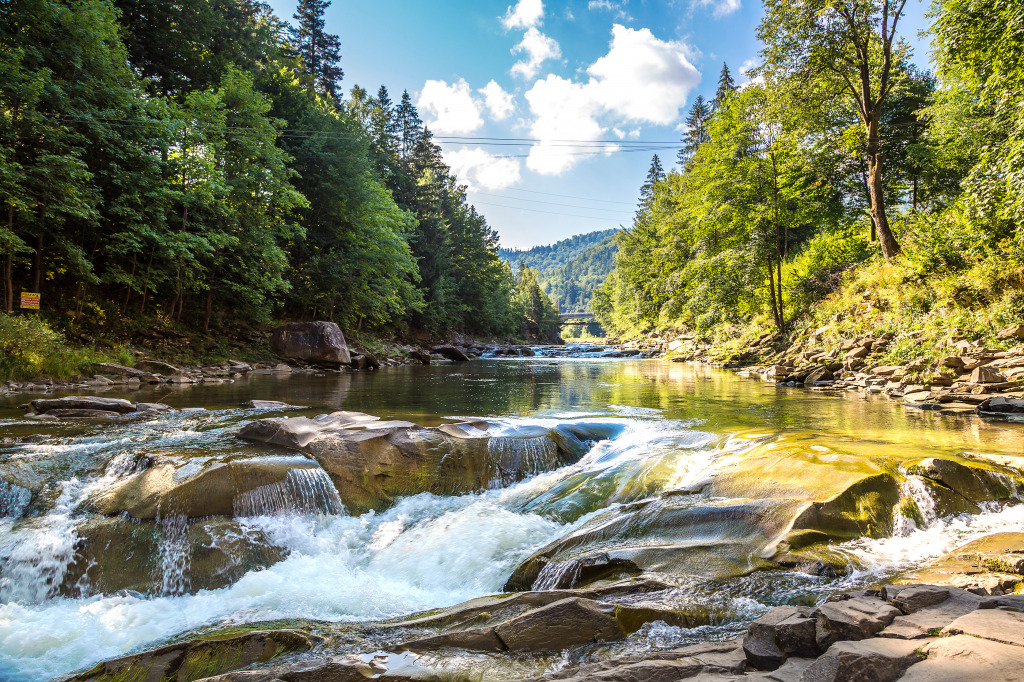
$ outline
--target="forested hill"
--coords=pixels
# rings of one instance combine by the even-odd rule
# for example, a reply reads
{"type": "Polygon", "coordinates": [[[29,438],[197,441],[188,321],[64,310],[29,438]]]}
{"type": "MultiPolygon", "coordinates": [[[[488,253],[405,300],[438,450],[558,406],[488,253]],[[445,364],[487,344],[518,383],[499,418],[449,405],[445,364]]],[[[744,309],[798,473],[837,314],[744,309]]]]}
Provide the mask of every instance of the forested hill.
{"type": "Polygon", "coordinates": [[[613,268],[617,247],[615,241],[616,228],[573,236],[552,245],[535,247],[527,250],[499,249],[499,256],[516,268],[521,261],[537,272],[537,278],[542,288],[552,299],[560,312],[583,312],[589,309],[593,289],[601,285],[613,268]]]}
{"type": "Polygon", "coordinates": [[[465,189],[447,165],[406,90],[393,99],[386,87],[344,89],[339,39],[324,29],[325,0],[301,0],[291,21],[277,16],[259,0],[75,0],[10,0],[0,18],[0,193],[4,207],[0,232],[3,308],[10,315],[21,291],[42,294],[42,318],[68,331],[120,329],[126,338],[155,324],[215,335],[232,330],[245,337],[252,326],[284,319],[331,319],[348,329],[394,331],[410,327],[439,335],[455,330],[482,335],[516,334],[530,320],[519,293],[510,267],[496,255],[497,235],[466,199],[465,189]]]}

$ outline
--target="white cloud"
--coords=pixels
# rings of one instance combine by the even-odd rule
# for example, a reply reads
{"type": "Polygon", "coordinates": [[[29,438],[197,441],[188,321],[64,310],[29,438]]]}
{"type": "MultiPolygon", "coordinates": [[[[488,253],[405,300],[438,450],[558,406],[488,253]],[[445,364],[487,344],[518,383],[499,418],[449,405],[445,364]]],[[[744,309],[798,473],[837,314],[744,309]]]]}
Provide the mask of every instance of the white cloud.
{"type": "Polygon", "coordinates": [[[514,64],[511,70],[512,74],[530,78],[534,77],[538,72],[542,63],[548,59],[556,59],[561,57],[560,47],[556,41],[532,26],[524,35],[522,41],[512,48],[512,54],[525,53],[524,58],[514,64]]]}
{"type": "Polygon", "coordinates": [[[491,80],[486,86],[478,91],[485,97],[484,102],[493,120],[500,121],[505,119],[511,115],[515,108],[513,95],[507,92],[495,81],[491,80]]]}
{"type": "Polygon", "coordinates": [[[507,30],[516,29],[528,29],[538,26],[542,23],[544,12],[544,8],[542,0],[518,0],[515,6],[508,7],[506,14],[500,21],[507,30]]]}
{"type": "Polygon", "coordinates": [[[428,117],[427,126],[437,133],[462,134],[473,132],[483,125],[483,120],[480,115],[480,104],[472,97],[469,85],[463,78],[450,85],[442,80],[428,80],[424,85],[417,102],[417,107],[428,117]]]}
{"type": "Polygon", "coordinates": [[[470,189],[485,189],[496,190],[506,188],[520,181],[520,162],[516,159],[496,156],[481,148],[477,147],[444,152],[444,158],[459,181],[468,185],[470,189]]]}
{"type": "MultiPolygon", "coordinates": [[[[700,74],[688,59],[694,51],[684,43],[658,40],[647,28],[636,30],[615,24],[608,53],[593,63],[586,71],[589,78],[585,83],[550,75],[537,81],[525,95],[532,115],[531,135],[541,141],[532,147],[527,162],[527,167],[541,174],[560,174],[585,157],[579,148],[560,146],[564,140],[599,140],[644,123],[667,125],[677,120],[690,92],[700,82],[700,74]]],[[[600,148],[607,154],[615,148],[610,146],[600,148]]]]}
{"type": "Polygon", "coordinates": [[[620,2],[613,2],[610,0],[589,0],[587,7],[590,11],[599,10],[603,10],[613,12],[616,18],[625,21],[632,21],[632,18],[625,9],[628,0],[623,0],[620,2]]]}
{"type": "Polygon", "coordinates": [[[720,18],[741,9],[741,0],[693,0],[693,7],[698,8],[711,8],[715,18],[720,18]]]}

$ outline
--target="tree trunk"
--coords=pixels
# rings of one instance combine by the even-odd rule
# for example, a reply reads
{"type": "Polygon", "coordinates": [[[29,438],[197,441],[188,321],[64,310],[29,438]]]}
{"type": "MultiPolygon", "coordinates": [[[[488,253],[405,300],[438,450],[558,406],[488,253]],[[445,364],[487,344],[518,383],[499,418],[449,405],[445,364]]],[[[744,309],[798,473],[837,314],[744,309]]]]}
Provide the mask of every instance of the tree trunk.
{"type": "Polygon", "coordinates": [[[877,229],[879,239],[881,244],[883,255],[887,260],[900,255],[901,249],[892,232],[886,214],[884,202],[883,177],[883,156],[878,143],[878,124],[877,117],[872,117],[867,127],[868,143],[867,147],[868,167],[868,180],[870,199],[870,210],[874,225],[877,229]]]}
{"type": "Polygon", "coordinates": [[[213,290],[212,281],[207,291],[206,300],[204,325],[203,329],[204,333],[209,331],[213,308],[213,290]]]}
{"type": "MultiPolygon", "coordinates": [[[[7,313],[13,313],[13,285],[12,274],[14,246],[12,243],[11,248],[6,255],[4,263],[4,305],[7,313]]],[[[8,212],[8,229],[13,236],[14,209],[13,205],[9,205],[8,212]]]]}
{"type": "Polygon", "coordinates": [[[44,238],[41,229],[37,236],[35,253],[33,258],[34,278],[34,287],[33,291],[37,293],[41,292],[43,261],[43,253],[44,238]]]}
{"type": "Polygon", "coordinates": [[[769,288],[771,308],[772,313],[777,329],[782,333],[782,325],[777,304],[774,277],[774,264],[770,256],[767,259],[767,268],[769,288]]]}

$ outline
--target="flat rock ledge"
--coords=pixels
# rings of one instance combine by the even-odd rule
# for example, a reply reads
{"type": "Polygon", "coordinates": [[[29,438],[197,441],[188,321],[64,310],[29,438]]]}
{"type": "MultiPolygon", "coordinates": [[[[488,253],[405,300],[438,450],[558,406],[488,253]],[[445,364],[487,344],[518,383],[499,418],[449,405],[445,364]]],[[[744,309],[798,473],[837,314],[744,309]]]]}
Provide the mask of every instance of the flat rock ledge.
{"type": "MultiPolygon", "coordinates": [[[[985,597],[953,587],[920,584],[894,585],[836,596],[817,607],[779,606],[752,622],[742,639],[632,655],[570,667],[527,679],[617,682],[667,682],[684,679],[705,682],[763,681],[774,682],[997,682],[1024,679],[1024,595],[985,597]]],[[[212,637],[197,639],[103,663],[67,680],[175,679],[214,682],[302,682],[382,680],[390,681],[506,679],[463,667],[453,671],[445,662],[503,655],[522,662],[604,642],[620,641],[649,621],[662,621],[693,627],[708,619],[658,606],[657,593],[668,586],[652,575],[585,590],[557,590],[482,597],[444,610],[402,620],[360,625],[364,633],[393,632],[388,641],[399,642],[360,654],[351,630],[334,639],[323,627],[315,634],[300,628],[255,631],[227,638],[212,637]],[[433,635],[402,641],[403,637],[429,632],[433,635]]]]}

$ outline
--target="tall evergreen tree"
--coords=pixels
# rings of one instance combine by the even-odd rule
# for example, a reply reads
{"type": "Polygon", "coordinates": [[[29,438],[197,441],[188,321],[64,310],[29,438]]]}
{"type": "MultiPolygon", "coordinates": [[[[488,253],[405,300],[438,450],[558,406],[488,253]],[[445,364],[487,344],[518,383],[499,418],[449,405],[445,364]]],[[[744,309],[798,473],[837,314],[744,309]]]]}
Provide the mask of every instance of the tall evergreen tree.
{"type": "Polygon", "coordinates": [[[696,154],[698,147],[709,139],[708,126],[712,113],[712,109],[702,96],[698,95],[691,108],[686,120],[687,130],[683,134],[681,139],[683,146],[678,155],[678,163],[682,168],[696,154]]]}
{"type": "Polygon", "coordinates": [[[712,103],[712,110],[716,112],[724,105],[726,99],[736,88],[735,82],[726,63],[723,62],[723,66],[720,75],[716,95],[712,103]]]}
{"type": "Polygon", "coordinates": [[[395,127],[398,138],[399,156],[402,161],[407,161],[413,154],[422,133],[423,125],[416,108],[413,104],[409,92],[405,90],[398,106],[395,111],[395,127]]]}
{"type": "Polygon", "coordinates": [[[659,157],[656,153],[652,159],[651,165],[640,192],[639,209],[642,211],[647,208],[654,195],[654,189],[657,183],[665,179],[665,173],[659,157]]]}
{"type": "Polygon", "coordinates": [[[318,93],[329,97],[335,101],[339,101],[339,86],[344,74],[339,65],[340,57],[340,41],[337,35],[327,33],[325,29],[324,11],[331,5],[331,0],[300,0],[295,17],[298,23],[293,39],[297,53],[303,60],[307,71],[311,78],[312,88],[318,93]]]}

